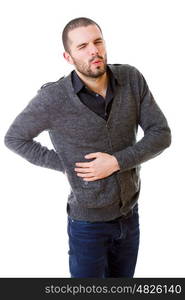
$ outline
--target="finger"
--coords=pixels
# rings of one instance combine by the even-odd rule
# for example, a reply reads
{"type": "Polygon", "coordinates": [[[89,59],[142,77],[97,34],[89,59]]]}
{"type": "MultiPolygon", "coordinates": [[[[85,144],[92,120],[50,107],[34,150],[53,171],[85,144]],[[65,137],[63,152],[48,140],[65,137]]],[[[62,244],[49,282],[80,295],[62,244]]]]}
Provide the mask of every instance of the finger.
{"type": "Polygon", "coordinates": [[[91,168],[75,168],[74,170],[77,172],[88,173],[93,171],[89,169],[91,168]]]}
{"type": "Polygon", "coordinates": [[[91,173],[77,173],[77,176],[85,178],[88,178],[93,177],[93,174],[91,173]]]}
{"type": "Polygon", "coordinates": [[[99,179],[100,178],[94,176],[89,178],[85,178],[82,180],[87,181],[94,181],[99,179]]]}
{"type": "Polygon", "coordinates": [[[85,167],[90,167],[91,166],[91,162],[77,162],[76,161],[75,166],[84,168],[85,167]]]}
{"type": "Polygon", "coordinates": [[[95,152],[97,153],[90,153],[84,156],[86,158],[91,158],[98,157],[99,153],[100,152],[95,152]]]}

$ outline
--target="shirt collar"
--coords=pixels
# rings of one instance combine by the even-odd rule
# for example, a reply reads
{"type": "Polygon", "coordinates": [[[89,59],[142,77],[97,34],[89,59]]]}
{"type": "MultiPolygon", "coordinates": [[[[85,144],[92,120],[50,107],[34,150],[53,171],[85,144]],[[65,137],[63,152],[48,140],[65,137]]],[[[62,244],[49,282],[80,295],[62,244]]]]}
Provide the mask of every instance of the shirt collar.
{"type": "MultiPolygon", "coordinates": [[[[82,81],[74,69],[72,72],[72,81],[74,90],[76,94],[82,90],[85,86],[84,82],[82,81]]],[[[117,85],[117,80],[108,65],[107,66],[107,71],[109,72],[110,80],[111,87],[113,92],[115,91],[116,83],[117,85]]]]}

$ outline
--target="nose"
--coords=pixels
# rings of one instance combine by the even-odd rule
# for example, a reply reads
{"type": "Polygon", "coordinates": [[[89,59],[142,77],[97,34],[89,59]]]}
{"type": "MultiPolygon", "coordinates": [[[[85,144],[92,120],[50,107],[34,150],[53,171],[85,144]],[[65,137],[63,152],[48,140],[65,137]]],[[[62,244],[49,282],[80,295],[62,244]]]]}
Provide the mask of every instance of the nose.
{"type": "Polygon", "coordinates": [[[96,47],[93,43],[89,45],[89,54],[92,56],[94,56],[98,54],[98,52],[99,52],[97,47],[96,47]]]}

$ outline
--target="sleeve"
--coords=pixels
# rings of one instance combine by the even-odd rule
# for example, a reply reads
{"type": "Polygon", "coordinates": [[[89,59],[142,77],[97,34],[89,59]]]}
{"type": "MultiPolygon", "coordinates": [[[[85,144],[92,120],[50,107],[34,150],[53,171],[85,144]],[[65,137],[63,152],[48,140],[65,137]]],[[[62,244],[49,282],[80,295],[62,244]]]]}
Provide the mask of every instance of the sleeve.
{"type": "Polygon", "coordinates": [[[139,120],[138,122],[142,129],[144,133],[143,138],[133,145],[126,148],[117,152],[113,153],[117,160],[120,168],[119,173],[124,171],[135,167],[153,158],[162,153],[164,149],[170,146],[171,142],[171,131],[168,125],[168,123],[163,113],[158,105],[154,99],[153,95],[150,91],[146,81],[143,75],[134,67],[135,73],[135,81],[136,79],[135,87],[137,87],[137,93],[139,104],[139,120]]]}
{"type": "Polygon", "coordinates": [[[37,94],[28,104],[23,110],[15,119],[9,128],[5,135],[4,140],[4,144],[11,150],[17,154],[21,156],[29,162],[35,165],[59,171],[65,173],[63,165],[56,151],[52,149],[50,150],[46,147],[42,145],[38,142],[34,140],[42,131],[50,129],[50,117],[49,106],[47,97],[42,88],[37,92],[37,94]]]}

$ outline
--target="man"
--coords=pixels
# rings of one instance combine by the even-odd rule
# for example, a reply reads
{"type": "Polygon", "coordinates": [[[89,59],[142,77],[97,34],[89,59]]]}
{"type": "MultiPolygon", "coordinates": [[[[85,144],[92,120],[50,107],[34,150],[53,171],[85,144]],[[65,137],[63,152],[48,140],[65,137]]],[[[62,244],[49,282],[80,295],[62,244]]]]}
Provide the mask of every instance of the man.
{"type": "Polygon", "coordinates": [[[67,62],[73,65],[75,69],[66,77],[62,77],[58,81],[43,85],[35,96],[15,119],[5,135],[5,145],[9,148],[35,165],[60,171],[67,175],[71,189],[67,202],[69,247],[69,265],[71,277],[133,277],[137,258],[139,243],[139,226],[138,201],[140,190],[140,165],[160,154],[171,142],[171,133],[166,118],[155,101],[142,74],[135,67],[125,64],[115,65],[107,64],[106,48],[101,29],[97,23],[87,18],[78,18],[71,21],[65,26],[62,36],[65,51],[64,56],[67,62]],[[50,150],[32,139],[44,130],[48,130],[55,149],[50,150]],[[138,124],[144,130],[144,136],[140,141],[136,142],[138,124]]]}

